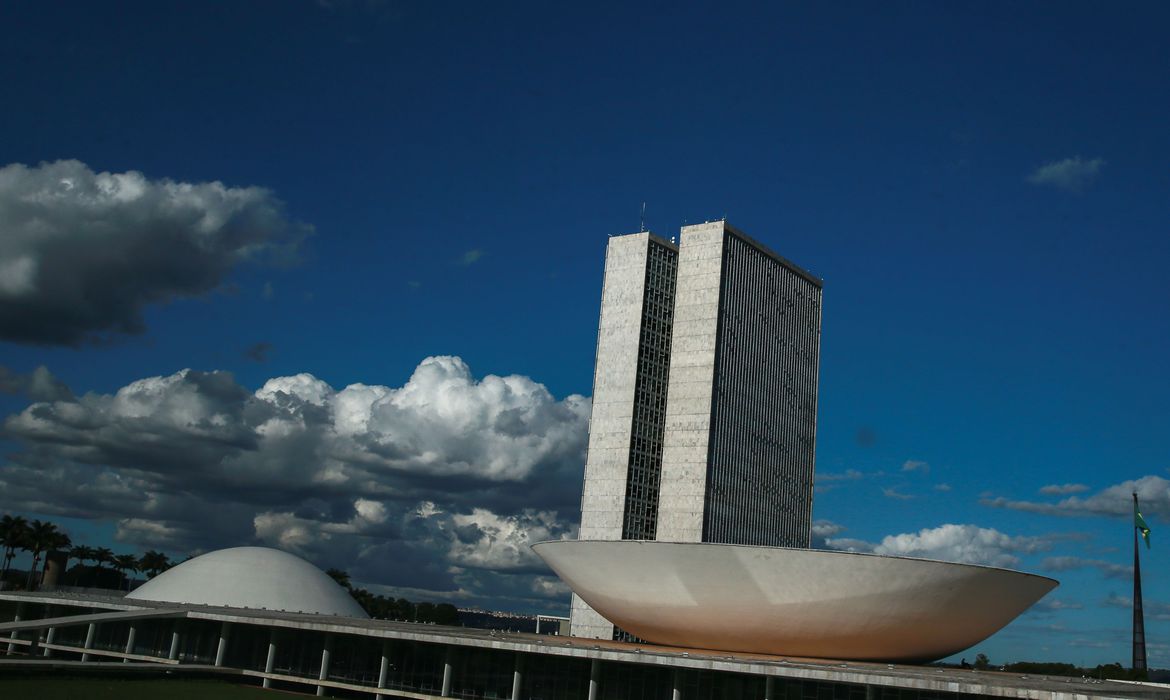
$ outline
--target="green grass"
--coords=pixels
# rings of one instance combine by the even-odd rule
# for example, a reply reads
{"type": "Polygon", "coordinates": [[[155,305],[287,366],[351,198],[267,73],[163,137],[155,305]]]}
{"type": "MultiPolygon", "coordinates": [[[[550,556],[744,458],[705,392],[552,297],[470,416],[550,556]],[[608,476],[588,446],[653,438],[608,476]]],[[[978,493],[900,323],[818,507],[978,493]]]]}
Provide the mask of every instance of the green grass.
{"type": "Polygon", "coordinates": [[[174,679],[72,678],[51,678],[15,679],[0,677],[0,698],[40,700],[199,700],[210,698],[217,700],[272,700],[297,696],[292,694],[214,680],[174,679]]]}

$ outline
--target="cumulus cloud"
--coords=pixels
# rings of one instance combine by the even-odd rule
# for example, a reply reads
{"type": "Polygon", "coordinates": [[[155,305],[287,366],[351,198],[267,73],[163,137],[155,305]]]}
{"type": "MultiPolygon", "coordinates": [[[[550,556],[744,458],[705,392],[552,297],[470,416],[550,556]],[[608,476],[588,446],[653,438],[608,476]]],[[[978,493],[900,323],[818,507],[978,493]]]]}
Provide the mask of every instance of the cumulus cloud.
{"type": "Polygon", "coordinates": [[[812,527],[812,542],[811,547],[819,549],[832,549],[837,548],[830,544],[831,539],[842,532],[846,529],[843,525],[827,520],[821,519],[813,522],[812,527]]]}
{"type": "MultiPolygon", "coordinates": [[[[1151,475],[1134,480],[1129,480],[1108,487],[1088,497],[1072,496],[1056,502],[1042,502],[1013,500],[1002,497],[986,497],[980,501],[982,505],[1050,515],[1069,516],[1132,517],[1133,504],[1132,493],[1138,494],[1143,515],[1155,515],[1161,518],[1170,518],[1170,481],[1158,476],[1151,475]]],[[[1079,485],[1066,485],[1060,488],[1077,487],[1079,485]]],[[[1059,493],[1051,491],[1046,493],[1059,493]]]]}
{"type": "Polygon", "coordinates": [[[1056,484],[1044,486],[1039,489],[1039,493],[1046,495],[1065,495],[1085,492],[1089,490],[1088,486],[1082,484],[1066,483],[1064,484],[1056,484]]]}
{"type": "Polygon", "coordinates": [[[589,409],[589,399],[576,395],[557,400],[543,385],[519,375],[475,377],[459,357],[425,358],[403,386],[355,384],[339,389],[308,373],[274,378],[250,392],[226,372],[183,371],[134,381],[113,394],[91,394],[35,403],[4,421],[4,434],[21,446],[0,469],[0,507],[116,521],[118,537],[141,546],[190,552],[253,541],[296,551],[323,565],[348,567],[355,578],[439,592],[505,590],[518,597],[535,596],[531,576],[549,573],[528,551],[529,542],[566,537],[576,519],[589,409]]]}
{"type": "Polygon", "coordinates": [[[480,568],[501,571],[544,571],[546,568],[532,551],[530,545],[540,541],[564,539],[570,534],[570,529],[557,520],[557,513],[527,509],[514,516],[503,517],[482,508],[475,508],[471,513],[453,515],[452,523],[458,533],[449,550],[449,556],[456,565],[468,568],[480,568]]]}
{"type": "Polygon", "coordinates": [[[75,159],[31,166],[12,164],[0,168],[0,339],[17,343],[77,345],[119,334],[143,333],[142,311],[146,305],[203,294],[217,287],[234,267],[247,260],[291,253],[312,228],[287,219],[282,202],[261,187],[229,187],[219,182],[186,183],[163,179],[151,180],[136,170],[122,173],[96,172],[75,159]]]}
{"type": "Polygon", "coordinates": [[[1018,554],[1028,554],[1050,549],[1051,543],[1049,538],[1018,536],[1010,536],[994,529],[965,524],[945,524],[935,528],[885,537],[872,551],[877,554],[916,557],[963,563],[1010,567],[1019,564],[1018,554]]]}
{"type": "Polygon", "coordinates": [[[1079,192],[1092,183],[1096,178],[1105,161],[1099,158],[1091,159],[1083,159],[1079,156],[1061,160],[1049,162],[1035,169],[1027,178],[1028,182],[1032,184],[1050,186],[1073,192],[1079,192]]]}

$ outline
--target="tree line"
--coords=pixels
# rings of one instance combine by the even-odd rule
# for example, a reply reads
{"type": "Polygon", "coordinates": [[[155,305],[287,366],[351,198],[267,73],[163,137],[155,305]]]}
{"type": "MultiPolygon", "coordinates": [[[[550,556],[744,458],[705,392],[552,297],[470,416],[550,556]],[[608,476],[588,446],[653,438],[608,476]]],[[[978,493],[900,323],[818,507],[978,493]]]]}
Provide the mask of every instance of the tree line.
{"type": "MultiPolygon", "coordinates": [[[[29,521],[21,516],[0,515],[0,545],[3,549],[3,561],[0,567],[0,581],[11,587],[32,590],[40,583],[37,578],[38,568],[43,576],[49,553],[60,552],[64,557],[60,585],[116,589],[129,588],[130,580],[126,573],[145,573],[149,579],[179,563],[171,561],[166,554],[151,549],[140,556],[129,554],[117,554],[105,547],[95,548],[83,545],[73,545],[71,538],[54,523],[38,520],[29,521]],[[10,567],[18,552],[32,553],[32,563],[27,571],[14,576],[10,567]],[[69,570],[68,560],[76,560],[78,564],[69,570]],[[42,567],[42,556],[46,559],[42,567]]],[[[364,589],[353,587],[346,572],[330,568],[327,573],[346,589],[372,618],[413,621],[449,625],[459,625],[459,617],[456,607],[448,603],[413,602],[406,599],[376,595],[364,589]]]]}
{"type": "Polygon", "coordinates": [[[394,598],[372,593],[364,589],[353,587],[348,573],[340,569],[332,568],[325,572],[347,590],[371,618],[391,620],[398,620],[454,626],[459,625],[459,614],[456,607],[448,603],[412,602],[404,598],[394,598]]]}
{"type": "Polygon", "coordinates": [[[107,547],[95,548],[82,545],[73,545],[71,538],[54,523],[40,520],[29,521],[22,517],[5,514],[0,519],[0,545],[3,549],[3,561],[0,567],[0,582],[32,591],[40,583],[36,578],[39,568],[43,576],[49,553],[58,551],[64,555],[62,570],[64,577],[59,584],[114,588],[129,587],[130,580],[125,572],[146,573],[150,579],[174,565],[166,554],[151,549],[140,556],[129,554],[116,554],[107,547]],[[11,565],[19,551],[32,553],[32,561],[22,581],[12,576],[11,565]],[[79,564],[69,571],[68,563],[71,558],[77,560],[79,564]],[[95,566],[85,566],[88,561],[94,562],[95,566]],[[42,555],[47,559],[42,568],[42,555]]]}

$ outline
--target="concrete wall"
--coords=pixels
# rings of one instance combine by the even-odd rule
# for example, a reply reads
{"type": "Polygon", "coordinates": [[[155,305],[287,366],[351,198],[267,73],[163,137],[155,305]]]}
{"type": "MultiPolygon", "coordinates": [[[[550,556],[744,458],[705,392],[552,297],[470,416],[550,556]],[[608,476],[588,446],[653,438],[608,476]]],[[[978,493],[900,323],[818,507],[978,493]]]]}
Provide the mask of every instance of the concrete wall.
{"type": "Polygon", "coordinates": [[[720,221],[682,228],[681,234],[663,454],[663,465],[656,540],[679,542],[702,542],[704,509],[719,308],[720,277],[724,239],[724,223],[720,221]]]}
{"type": "MultiPolygon", "coordinates": [[[[607,250],[598,337],[587,458],[583,488],[580,539],[616,540],[621,538],[632,426],[646,269],[650,233],[610,237],[607,250]]],[[[571,627],[573,636],[608,639],[613,636],[613,626],[574,594],[572,602],[571,627]]]]}

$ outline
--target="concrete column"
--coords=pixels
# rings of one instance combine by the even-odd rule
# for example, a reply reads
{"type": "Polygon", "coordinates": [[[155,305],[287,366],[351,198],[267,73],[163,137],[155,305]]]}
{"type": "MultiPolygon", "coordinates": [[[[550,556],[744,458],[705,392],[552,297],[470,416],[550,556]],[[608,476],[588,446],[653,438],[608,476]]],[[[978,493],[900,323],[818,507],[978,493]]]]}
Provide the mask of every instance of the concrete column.
{"type": "MultiPolygon", "coordinates": [[[[87,650],[92,648],[96,631],[96,623],[91,623],[88,625],[86,637],[83,648],[87,650]]],[[[88,653],[83,653],[80,661],[85,662],[89,660],[90,656],[88,653]]]]}
{"type": "MultiPolygon", "coordinates": [[[[381,660],[377,688],[380,689],[385,689],[388,676],[390,662],[389,661],[389,653],[390,645],[389,641],[384,640],[382,646],[381,660]]],[[[375,693],[375,700],[382,700],[385,696],[380,693],[375,693]]]]}
{"type": "Polygon", "coordinates": [[[774,681],[774,677],[768,675],[765,679],[765,689],[764,700],[774,700],[775,696],[774,681]]]}
{"type": "Polygon", "coordinates": [[[601,664],[600,660],[595,658],[591,660],[588,696],[588,700],[597,700],[600,686],[601,668],[601,664]]]}
{"type": "Polygon", "coordinates": [[[215,658],[214,666],[219,667],[223,666],[224,658],[228,641],[230,636],[231,627],[231,623],[226,621],[221,624],[221,630],[215,658]]]}
{"type": "Polygon", "coordinates": [[[453,647],[447,646],[444,665],[441,694],[442,697],[450,697],[453,671],[452,656],[453,658],[453,647]]]}
{"type": "MultiPolygon", "coordinates": [[[[136,635],[136,625],[130,624],[127,640],[124,651],[125,654],[129,654],[133,653],[136,635]]],[[[125,663],[129,663],[129,659],[124,657],[123,662],[125,663]]]]}
{"type": "Polygon", "coordinates": [[[522,684],[522,673],[523,657],[518,651],[515,656],[513,683],[511,696],[511,700],[520,700],[522,684]]]}
{"type": "Polygon", "coordinates": [[[56,628],[51,626],[47,631],[45,641],[45,648],[42,655],[46,658],[51,658],[53,650],[47,645],[54,645],[56,628]]]}
{"type": "MultiPolygon", "coordinates": [[[[48,628],[43,630],[39,630],[33,638],[42,644],[51,644],[54,633],[52,628],[48,628]],[[40,639],[43,632],[44,637],[43,640],[40,639]]],[[[46,619],[52,618],[57,614],[53,605],[46,605],[43,617],[46,619]]],[[[45,649],[34,651],[30,648],[30,656],[39,655],[43,657],[49,655],[47,647],[45,649]]]]}
{"type": "MultiPolygon", "coordinates": [[[[321,662],[319,676],[319,681],[325,681],[328,677],[329,668],[333,643],[333,636],[329,633],[326,637],[324,646],[322,652],[321,662]]],[[[318,684],[316,694],[318,696],[324,696],[324,686],[318,684]]]]}
{"type": "MultiPolygon", "coordinates": [[[[22,616],[24,609],[24,603],[18,603],[14,617],[13,622],[18,622],[22,620],[22,616]]],[[[11,655],[15,654],[16,644],[10,642],[7,646],[6,654],[11,655]]],[[[18,633],[16,630],[10,633],[10,639],[18,639],[18,633]]]]}
{"type": "Polygon", "coordinates": [[[866,685],[866,700],[877,700],[878,694],[876,686],[872,685],[866,685]]]}
{"type": "Polygon", "coordinates": [[[168,660],[178,660],[179,648],[181,639],[180,630],[180,622],[176,620],[172,633],[171,643],[168,654],[168,660]]]}
{"type": "MultiPolygon", "coordinates": [[[[270,630],[270,636],[265,667],[265,673],[270,674],[273,672],[276,652],[276,646],[277,630],[274,628],[270,630]]],[[[262,682],[262,687],[266,689],[270,688],[272,679],[265,677],[262,682]]]]}
{"type": "Polygon", "coordinates": [[[681,700],[682,696],[682,671],[679,669],[674,669],[672,677],[672,700],[681,700]]]}

